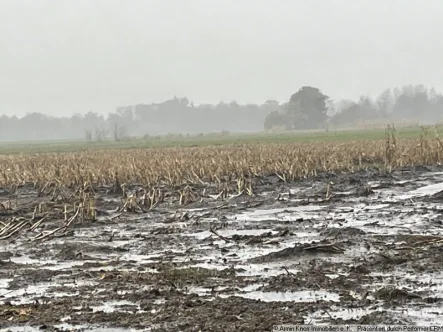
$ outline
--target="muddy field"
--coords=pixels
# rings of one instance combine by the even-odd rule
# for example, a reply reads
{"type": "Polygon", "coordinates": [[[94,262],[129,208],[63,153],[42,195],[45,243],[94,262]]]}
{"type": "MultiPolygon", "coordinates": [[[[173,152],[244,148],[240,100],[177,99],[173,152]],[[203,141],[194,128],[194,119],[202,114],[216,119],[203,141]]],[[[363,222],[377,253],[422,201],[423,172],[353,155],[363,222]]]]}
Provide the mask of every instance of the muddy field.
{"type": "MultiPolygon", "coordinates": [[[[261,181],[254,196],[239,196],[221,200],[209,195],[185,207],[174,204],[163,204],[151,211],[140,213],[116,212],[122,204],[118,195],[98,193],[96,222],[74,222],[61,236],[49,236],[42,240],[33,240],[39,233],[59,227],[65,221],[50,217],[32,230],[22,230],[0,241],[0,327],[7,331],[73,330],[120,331],[234,331],[271,331],[272,324],[443,324],[443,239],[441,235],[443,206],[443,169],[421,167],[396,171],[390,174],[374,171],[348,175],[323,175],[289,184],[282,183],[277,177],[261,181]]],[[[42,199],[31,187],[19,188],[13,198],[8,189],[0,190],[0,201],[17,200],[17,209],[0,210],[0,221],[5,225],[14,217],[30,218],[32,212],[29,206],[42,199]]]]}

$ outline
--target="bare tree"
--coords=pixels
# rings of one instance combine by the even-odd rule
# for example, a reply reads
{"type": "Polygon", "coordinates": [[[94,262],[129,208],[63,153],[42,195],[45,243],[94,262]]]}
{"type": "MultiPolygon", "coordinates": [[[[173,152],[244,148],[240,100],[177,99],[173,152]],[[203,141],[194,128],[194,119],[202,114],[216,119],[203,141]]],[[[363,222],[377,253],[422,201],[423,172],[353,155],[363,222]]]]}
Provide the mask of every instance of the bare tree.
{"type": "Polygon", "coordinates": [[[121,125],[119,126],[116,122],[114,125],[114,130],[113,134],[114,136],[114,140],[117,142],[121,141],[126,135],[126,133],[125,126],[121,125]]]}
{"type": "Polygon", "coordinates": [[[95,131],[96,137],[96,141],[101,142],[106,140],[107,138],[108,132],[105,128],[101,127],[102,128],[96,127],[95,131]]]}
{"type": "Polygon", "coordinates": [[[88,129],[83,130],[85,131],[85,137],[86,141],[91,142],[92,140],[92,130],[88,129]]]}

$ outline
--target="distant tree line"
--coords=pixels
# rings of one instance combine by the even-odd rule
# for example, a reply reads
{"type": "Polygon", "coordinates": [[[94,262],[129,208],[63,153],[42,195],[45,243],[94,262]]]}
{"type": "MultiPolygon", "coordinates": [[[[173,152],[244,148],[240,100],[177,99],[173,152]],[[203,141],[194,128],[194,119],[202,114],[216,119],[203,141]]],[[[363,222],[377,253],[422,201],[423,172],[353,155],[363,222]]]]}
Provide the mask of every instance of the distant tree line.
{"type": "Polygon", "coordinates": [[[427,88],[422,85],[409,85],[402,88],[387,89],[382,92],[377,98],[373,99],[367,96],[362,96],[357,102],[349,101],[343,101],[336,114],[332,117],[331,121],[336,125],[345,124],[353,125],[365,121],[383,120],[393,122],[409,121],[424,124],[435,124],[443,120],[443,95],[439,93],[433,88],[427,88]]]}
{"type": "Polygon", "coordinates": [[[314,129],[327,130],[331,127],[336,128],[358,125],[363,122],[379,121],[383,122],[414,121],[422,123],[435,123],[442,120],[443,110],[443,95],[421,85],[385,90],[375,99],[365,96],[356,101],[340,100],[335,102],[315,87],[304,86],[290,96],[288,102],[280,103],[274,100],[269,100],[260,105],[252,104],[241,105],[235,102],[197,105],[185,98],[173,98],[162,103],[143,104],[116,108],[115,112],[109,113],[106,117],[93,112],[82,114],[76,114],[70,117],[53,117],[38,113],[30,113],[21,118],[16,117],[0,116],[0,141],[64,139],[85,139],[90,141],[119,140],[129,136],[156,136],[170,133],[179,134],[199,134],[227,132],[254,132],[279,128],[286,130],[299,130],[314,129]]]}
{"type": "Polygon", "coordinates": [[[291,96],[288,102],[280,105],[267,116],[264,123],[265,129],[280,128],[287,130],[320,129],[327,129],[331,126],[335,128],[353,127],[366,123],[377,123],[407,122],[425,124],[434,124],[443,120],[443,95],[436,92],[434,88],[429,89],[421,85],[414,86],[410,85],[402,88],[386,89],[375,99],[365,96],[361,96],[358,101],[341,100],[334,102],[317,88],[305,86],[291,96]]]}
{"type": "Polygon", "coordinates": [[[278,102],[268,102],[261,105],[250,104],[242,105],[235,102],[226,103],[222,102],[216,105],[205,104],[201,105],[195,105],[186,98],[179,98],[175,97],[162,103],[144,104],[131,106],[119,107],[115,111],[105,116],[92,112],[84,114],[76,114],[70,117],[55,117],[37,113],[30,113],[21,118],[16,117],[0,116],[0,141],[28,140],[67,139],[84,139],[97,141],[106,140],[117,140],[122,139],[126,136],[148,136],[166,135],[170,133],[198,135],[199,134],[229,132],[251,132],[263,130],[263,122],[267,115],[274,109],[278,102]]]}

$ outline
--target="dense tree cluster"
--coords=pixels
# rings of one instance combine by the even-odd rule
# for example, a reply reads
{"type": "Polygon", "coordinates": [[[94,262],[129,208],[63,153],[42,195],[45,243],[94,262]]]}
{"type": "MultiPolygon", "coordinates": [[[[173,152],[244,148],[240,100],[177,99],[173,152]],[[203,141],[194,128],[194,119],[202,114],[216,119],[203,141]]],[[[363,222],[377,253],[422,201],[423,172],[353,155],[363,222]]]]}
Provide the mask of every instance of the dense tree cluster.
{"type": "Polygon", "coordinates": [[[282,127],[288,130],[317,129],[325,128],[328,119],[327,112],[327,102],[329,98],[316,88],[305,86],[290,97],[289,101],[270,113],[265,120],[264,126],[266,130],[272,129],[274,127],[282,127]]]}
{"type": "Polygon", "coordinates": [[[412,121],[423,123],[435,123],[442,120],[443,104],[443,96],[432,89],[428,89],[421,85],[384,90],[376,100],[363,96],[357,101],[333,101],[315,87],[304,86],[292,95],[287,102],[281,103],[270,99],[261,105],[250,104],[242,105],[235,102],[227,103],[195,105],[186,98],[173,98],[162,103],[144,104],[125,107],[118,107],[116,111],[104,116],[91,112],[82,115],[76,114],[70,117],[52,117],[37,113],[31,113],[21,118],[4,116],[0,116],[0,140],[5,141],[21,140],[74,139],[100,140],[111,139],[118,140],[126,136],[162,135],[170,133],[179,134],[195,134],[227,131],[232,132],[252,132],[280,128],[288,130],[325,129],[332,125],[336,128],[356,125],[363,122],[380,120],[381,122],[412,121]]]}

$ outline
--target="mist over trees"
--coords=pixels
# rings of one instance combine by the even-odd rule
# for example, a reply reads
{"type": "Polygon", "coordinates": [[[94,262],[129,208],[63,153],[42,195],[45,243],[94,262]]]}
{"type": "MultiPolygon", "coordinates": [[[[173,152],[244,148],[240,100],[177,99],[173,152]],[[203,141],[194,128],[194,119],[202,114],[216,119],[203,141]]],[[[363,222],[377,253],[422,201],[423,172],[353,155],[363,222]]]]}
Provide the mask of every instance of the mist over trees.
{"type": "Polygon", "coordinates": [[[320,129],[325,128],[328,117],[326,104],[329,98],[316,88],[305,86],[290,97],[289,101],[273,111],[267,116],[264,123],[264,127],[267,131],[275,127],[282,127],[287,130],[320,129]]]}
{"type": "Polygon", "coordinates": [[[339,109],[337,114],[331,120],[336,124],[356,124],[363,121],[386,120],[393,122],[414,122],[422,124],[435,124],[443,120],[443,95],[436,92],[434,88],[427,88],[422,85],[410,85],[402,88],[386,89],[375,99],[363,96],[356,102],[349,103],[347,106],[339,109]]]}
{"type": "Polygon", "coordinates": [[[401,123],[435,124],[443,120],[443,95],[436,92],[434,88],[429,89],[421,85],[410,85],[401,88],[385,89],[375,100],[368,96],[361,96],[358,101],[345,100],[333,101],[316,88],[310,87],[303,87],[296,93],[291,96],[289,101],[270,113],[265,120],[264,126],[267,130],[278,127],[290,130],[328,129],[330,126],[337,129],[342,128],[374,124],[401,123]]]}
{"type": "Polygon", "coordinates": [[[162,103],[145,104],[123,107],[119,107],[113,112],[106,116],[91,112],[84,114],[76,114],[71,117],[52,117],[36,113],[30,113],[22,118],[2,116],[0,118],[0,141],[26,140],[67,139],[87,139],[97,141],[108,139],[118,140],[126,136],[148,136],[165,135],[171,133],[192,134],[209,133],[226,131],[235,132],[250,132],[263,130],[263,123],[265,118],[278,103],[272,101],[259,105],[250,104],[240,105],[235,102],[226,103],[195,105],[186,98],[179,98],[175,97],[162,103]]]}
{"type": "Polygon", "coordinates": [[[32,112],[21,118],[16,117],[0,116],[0,141],[64,139],[84,139],[93,141],[114,140],[118,141],[128,136],[163,135],[170,133],[191,135],[220,132],[254,132],[279,128],[287,130],[298,130],[354,127],[366,123],[417,122],[421,124],[434,124],[442,120],[443,110],[443,95],[430,88],[419,85],[414,86],[410,85],[401,88],[387,89],[374,99],[365,95],[356,100],[333,100],[319,89],[314,87],[304,86],[290,96],[286,102],[280,103],[274,100],[269,100],[260,105],[252,104],[241,105],[235,102],[222,102],[216,105],[205,104],[197,105],[185,98],[173,98],[161,103],[143,104],[131,106],[119,107],[105,117],[91,111],[84,114],[76,114],[70,117],[51,117],[43,114],[32,112]]]}

